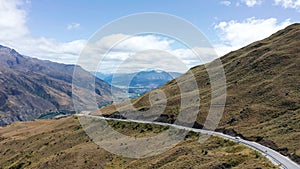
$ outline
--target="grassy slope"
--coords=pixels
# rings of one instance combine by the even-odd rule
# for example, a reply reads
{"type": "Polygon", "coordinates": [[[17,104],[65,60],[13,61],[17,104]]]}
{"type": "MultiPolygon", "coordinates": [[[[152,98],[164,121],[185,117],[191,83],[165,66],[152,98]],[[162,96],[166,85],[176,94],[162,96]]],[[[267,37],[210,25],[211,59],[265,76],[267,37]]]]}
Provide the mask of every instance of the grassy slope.
{"type": "MultiPolygon", "coordinates": [[[[257,141],[279,151],[284,154],[294,153],[300,157],[300,146],[299,142],[300,134],[300,68],[300,24],[294,24],[274,34],[268,38],[251,44],[239,50],[229,53],[221,58],[226,75],[227,83],[227,100],[224,114],[219,125],[219,129],[232,129],[238,133],[251,140],[257,141]],[[238,120],[229,123],[233,119],[238,120]]],[[[192,73],[196,78],[200,92],[201,104],[197,122],[203,124],[206,118],[210,103],[210,87],[209,78],[204,65],[200,65],[191,69],[187,74],[176,79],[179,81],[189,81],[188,74],[192,73]]],[[[179,88],[174,80],[169,82],[161,88],[168,97],[167,107],[163,114],[177,115],[180,103],[180,95],[179,88]]],[[[149,92],[141,97],[131,101],[137,109],[149,108],[149,92]]],[[[106,114],[110,114],[116,111],[113,105],[101,109],[101,113],[106,114]]],[[[120,111],[132,111],[125,106],[120,111]]],[[[98,115],[99,111],[94,113],[98,115]]]]}
{"type": "MultiPolygon", "coordinates": [[[[234,168],[274,168],[270,162],[256,152],[250,149],[235,143],[218,138],[212,137],[203,144],[198,143],[196,134],[191,134],[191,137],[180,143],[179,145],[160,155],[144,159],[130,159],[116,156],[106,151],[92,142],[82,129],[77,119],[74,116],[58,120],[45,120],[22,123],[18,122],[6,127],[0,129],[0,168],[122,168],[189,168],[216,168],[224,166],[231,166],[234,168]]],[[[140,131],[150,126],[138,125],[134,123],[112,122],[110,124],[125,134],[141,137],[154,134],[165,129],[158,126],[151,126],[154,130],[140,131]]]]}

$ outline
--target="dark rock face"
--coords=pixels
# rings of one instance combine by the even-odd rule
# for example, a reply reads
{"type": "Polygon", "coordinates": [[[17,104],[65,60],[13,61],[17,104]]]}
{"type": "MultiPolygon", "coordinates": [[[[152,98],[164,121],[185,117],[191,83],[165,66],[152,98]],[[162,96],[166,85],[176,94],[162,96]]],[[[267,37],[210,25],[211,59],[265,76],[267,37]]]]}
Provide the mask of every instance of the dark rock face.
{"type": "Polygon", "coordinates": [[[235,137],[237,136],[243,139],[245,139],[249,140],[249,139],[244,137],[243,135],[238,133],[233,129],[228,129],[221,128],[214,130],[217,132],[221,132],[221,133],[235,137]]]}
{"type": "MultiPolygon", "coordinates": [[[[45,61],[23,56],[14,50],[0,45],[0,122],[0,126],[6,125],[16,121],[23,121],[32,120],[50,111],[63,110],[74,110],[72,99],[72,84],[73,72],[75,68],[75,65],[70,65],[60,64],[48,61],[45,61]]],[[[96,93],[97,104],[100,106],[111,102],[111,86],[102,80],[95,78],[95,90],[91,92],[96,93]]],[[[79,67],[77,67],[80,76],[79,80],[86,83],[87,79],[94,78],[92,74],[79,67]]],[[[88,89],[84,86],[76,86],[79,93],[80,92],[87,92],[88,89]]],[[[78,98],[78,102],[84,106],[86,102],[85,98],[78,98]]]]}
{"type": "Polygon", "coordinates": [[[230,125],[239,120],[237,119],[239,118],[234,117],[229,121],[228,120],[227,124],[231,124],[230,125]]]}
{"type": "Polygon", "coordinates": [[[122,116],[120,112],[114,112],[113,114],[107,115],[101,115],[104,117],[109,118],[122,119],[127,119],[123,116],[122,116]]]}
{"type": "Polygon", "coordinates": [[[297,156],[297,155],[293,153],[289,155],[289,159],[290,157],[291,159],[299,164],[300,164],[300,156],[297,156]]]}
{"type": "Polygon", "coordinates": [[[160,122],[173,124],[175,122],[175,118],[174,115],[161,114],[155,121],[160,122]]]}
{"type": "Polygon", "coordinates": [[[204,126],[203,125],[198,123],[199,122],[195,122],[193,126],[191,127],[194,128],[199,129],[203,129],[204,126]]]}

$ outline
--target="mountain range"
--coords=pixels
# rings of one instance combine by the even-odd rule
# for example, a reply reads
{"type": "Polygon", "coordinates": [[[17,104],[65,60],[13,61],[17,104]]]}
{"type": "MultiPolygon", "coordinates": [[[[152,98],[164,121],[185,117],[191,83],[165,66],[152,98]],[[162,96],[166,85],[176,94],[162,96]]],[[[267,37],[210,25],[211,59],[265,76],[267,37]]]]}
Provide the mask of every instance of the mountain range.
{"type": "MultiPolygon", "coordinates": [[[[49,61],[41,60],[22,55],[13,49],[7,48],[9,47],[0,46],[0,114],[0,126],[6,125],[16,121],[24,121],[33,120],[41,115],[54,111],[74,111],[72,99],[72,80],[75,67],[80,76],[78,79],[84,82],[89,78],[93,78],[93,75],[78,66],[72,65],[61,64],[49,61]]],[[[111,103],[111,85],[95,77],[95,91],[97,99],[97,104],[100,106],[111,103]]],[[[78,92],[87,92],[88,89],[83,85],[75,87],[78,92]]],[[[78,102],[83,105],[85,104],[86,100],[82,98],[79,98],[78,102]]]]}
{"type": "Polygon", "coordinates": [[[99,78],[103,80],[112,85],[122,88],[128,89],[128,91],[127,92],[136,94],[136,96],[142,95],[146,92],[150,91],[163,85],[167,82],[181,75],[181,73],[173,72],[168,72],[156,70],[144,70],[146,71],[142,71],[133,73],[123,73],[109,74],[105,74],[100,72],[96,72],[95,75],[99,78]]]}

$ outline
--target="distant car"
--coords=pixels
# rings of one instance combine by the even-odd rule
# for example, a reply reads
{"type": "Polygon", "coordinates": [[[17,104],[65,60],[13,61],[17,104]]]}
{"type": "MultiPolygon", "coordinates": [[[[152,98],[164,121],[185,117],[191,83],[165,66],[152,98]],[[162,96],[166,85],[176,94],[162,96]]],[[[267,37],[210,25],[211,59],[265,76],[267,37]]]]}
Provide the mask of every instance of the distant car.
{"type": "Polygon", "coordinates": [[[238,137],[235,137],[236,140],[239,144],[240,140],[240,137],[236,136],[238,137]]]}

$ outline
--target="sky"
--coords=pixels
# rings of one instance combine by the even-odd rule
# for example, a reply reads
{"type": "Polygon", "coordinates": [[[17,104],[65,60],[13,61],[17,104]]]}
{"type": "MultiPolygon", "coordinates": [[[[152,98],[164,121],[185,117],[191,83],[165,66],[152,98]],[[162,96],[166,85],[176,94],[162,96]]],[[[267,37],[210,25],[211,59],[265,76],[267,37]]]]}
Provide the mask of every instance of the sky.
{"type": "MultiPolygon", "coordinates": [[[[293,23],[300,22],[300,0],[211,0],[207,1],[201,0],[128,0],[124,1],[114,0],[107,1],[101,0],[94,1],[78,0],[0,0],[0,44],[6,46],[13,48],[22,54],[46,60],[69,64],[75,64],[79,62],[77,60],[86,45],[94,34],[106,25],[122,17],[138,13],[149,12],[157,12],[169,14],[179,17],[196,26],[207,38],[217,55],[206,54],[205,61],[209,61],[225,54],[229,52],[240,48],[252,42],[263,39],[293,23]]],[[[106,56],[102,71],[105,72],[112,72],[111,65],[117,65],[130,56],[134,56],[131,61],[140,60],[137,58],[146,58],[142,62],[149,61],[149,57],[158,60],[169,57],[167,53],[177,56],[187,68],[178,70],[175,62],[167,64],[169,71],[187,71],[185,69],[204,63],[192,57],[191,50],[184,47],[180,47],[180,43],[171,38],[148,34],[137,36],[130,36],[121,32],[118,34],[113,34],[103,38],[99,39],[98,48],[105,49],[116,38],[122,38],[126,37],[126,39],[115,47],[110,54],[106,56]],[[140,51],[145,51],[150,49],[161,50],[153,53],[147,51],[137,54],[140,51]]],[[[151,66],[144,65],[136,69],[151,68],[151,66]]],[[[89,69],[88,65],[82,65],[84,68],[89,69]]],[[[204,48],[198,47],[193,47],[195,50],[204,48]]],[[[130,71],[136,71],[132,67],[130,71]]]]}

